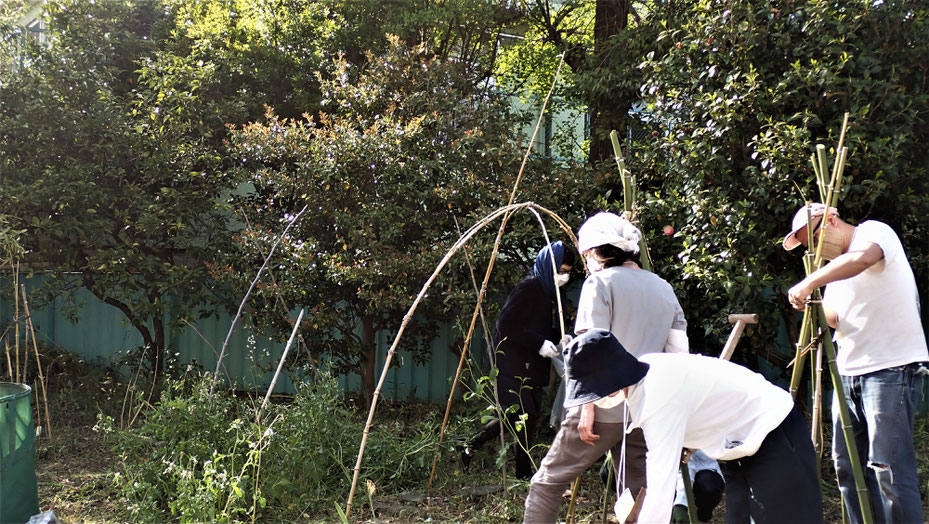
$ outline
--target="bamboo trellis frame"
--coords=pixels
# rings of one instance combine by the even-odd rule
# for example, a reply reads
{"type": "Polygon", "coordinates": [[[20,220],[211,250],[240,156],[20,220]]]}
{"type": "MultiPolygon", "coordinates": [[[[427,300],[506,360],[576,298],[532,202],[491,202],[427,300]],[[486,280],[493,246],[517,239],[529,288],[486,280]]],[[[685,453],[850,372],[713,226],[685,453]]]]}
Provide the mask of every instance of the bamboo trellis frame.
{"type": "MultiPolygon", "coordinates": [[[[348,499],[346,503],[345,515],[346,519],[350,516],[351,507],[358,480],[365,447],[376,407],[378,398],[397,345],[416,308],[431,284],[458,249],[487,224],[502,215],[501,222],[480,291],[477,298],[477,302],[463,346],[461,357],[440,433],[439,443],[441,443],[449,413],[450,403],[454,393],[481,308],[501,240],[507,223],[512,213],[523,207],[534,206],[555,218],[576,244],[573,233],[563,220],[555,214],[530,202],[517,205],[513,203],[534,143],[540,129],[548,103],[557,84],[564,61],[564,54],[562,54],[550,89],[543,102],[535,129],[526,149],[517,177],[509,197],[508,204],[489,215],[470,228],[448,252],[428,280],[401,322],[401,326],[387,355],[382,373],[371,400],[371,405],[363,433],[348,499]]],[[[434,475],[436,462],[434,461],[429,485],[434,475]]]]}
{"type": "MultiPolygon", "coordinates": [[[[501,207],[485,217],[467,230],[449,250],[424,285],[408,311],[404,316],[394,340],[388,351],[380,378],[371,400],[371,405],[362,438],[358,459],[355,466],[352,487],[345,512],[346,518],[350,513],[350,504],[356,487],[367,439],[379,396],[393,357],[395,355],[398,344],[416,309],[426,294],[431,285],[455,254],[475,235],[487,225],[499,218],[506,218],[516,211],[531,207],[553,218],[576,245],[572,231],[562,219],[555,213],[532,202],[526,202],[501,207]]],[[[468,346],[469,337],[465,342],[463,354],[468,346]]],[[[489,269],[493,270],[491,262],[489,269]]]]}

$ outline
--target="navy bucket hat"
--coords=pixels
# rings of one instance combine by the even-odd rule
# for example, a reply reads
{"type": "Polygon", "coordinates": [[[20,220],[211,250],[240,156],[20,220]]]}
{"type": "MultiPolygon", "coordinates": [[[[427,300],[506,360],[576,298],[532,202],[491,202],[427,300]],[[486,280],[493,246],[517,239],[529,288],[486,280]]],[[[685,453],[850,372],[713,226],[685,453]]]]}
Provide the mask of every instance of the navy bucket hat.
{"type": "Polygon", "coordinates": [[[599,329],[592,329],[575,338],[564,351],[565,359],[566,394],[564,407],[569,408],[599,400],[623,388],[634,384],[641,380],[648,371],[649,365],[639,361],[626,350],[610,331],[599,329]]]}

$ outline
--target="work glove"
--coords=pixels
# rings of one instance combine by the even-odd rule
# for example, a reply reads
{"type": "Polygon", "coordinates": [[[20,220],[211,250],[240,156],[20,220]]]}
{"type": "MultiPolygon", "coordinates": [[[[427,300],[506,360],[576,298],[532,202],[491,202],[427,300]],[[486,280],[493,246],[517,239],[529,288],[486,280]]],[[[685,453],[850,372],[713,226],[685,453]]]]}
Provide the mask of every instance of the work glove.
{"type": "Polygon", "coordinates": [[[559,352],[563,352],[565,348],[569,345],[573,338],[570,334],[565,334],[562,338],[560,342],[557,346],[557,348],[559,352]]]}
{"type": "Polygon", "coordinates": [[[547,358],[553,358],[559,356],[560,354],[559,348],[552,342],[548,340],[544,340],[539,352],[540,355],[547,358]]]}

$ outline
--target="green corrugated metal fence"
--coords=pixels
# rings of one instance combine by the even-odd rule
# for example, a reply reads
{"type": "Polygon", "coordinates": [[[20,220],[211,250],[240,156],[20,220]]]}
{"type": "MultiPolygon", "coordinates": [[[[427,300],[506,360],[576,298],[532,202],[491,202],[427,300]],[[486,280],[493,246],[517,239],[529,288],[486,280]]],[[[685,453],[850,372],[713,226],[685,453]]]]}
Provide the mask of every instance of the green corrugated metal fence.
{"type": "MultiPolygon", "coordinates": [[[[117,309],[102,302],[86,290],[78,291],[78,303],[83,303],[76,323],[69,321],[62,313],[60,304],[50,304],[31,312],[37,340],[82,356],[89,361],[113,362],[142,345],[142,338],[117,309]]],[[[443,401],[447,399],[459,358],[449,350],[457,334],[451,326],[443,325],[431,346],[431,355],[426,365],[417,365],[407,352],[400,351],[393,360],[381,396],[399,400],[414,399],[430,401],[443,401]]],[[[240,387],[262,389],[269,384],[285,345],[249,331],[240,321],[237,326],[229,345],[224,363],[227,373],[240,387]]],[[[195,322],[197,332],[189,327],[167,331],[165,344],[181,364],[196,363],[211,371],[215,369],[218,353],[228,332],[232,317],[225,312],[195,322]]],[[[385,358],[393,339],[387,332],[378,332],[377,337],[377,357],[376,376],[380,376],[385,358]]],[[[10,297],[0,297],[0,332],[11,322],[13,314],[10,297]]],[[[339,383],[347,390],[361,390],[360,376],[339,376],[339,383]]],[[[275,388],[275,393],[293,393],[295,388],[289,377],[282,375],[275,388]]],[[[45,277],[37,276],[23,280],[28,290],[40,285],[45,277]]],[[[480,343],[476,341],[474,345],[476,352],[480,343]]],[[[304,349],[292,348],[292,352],[304,349]]]]}

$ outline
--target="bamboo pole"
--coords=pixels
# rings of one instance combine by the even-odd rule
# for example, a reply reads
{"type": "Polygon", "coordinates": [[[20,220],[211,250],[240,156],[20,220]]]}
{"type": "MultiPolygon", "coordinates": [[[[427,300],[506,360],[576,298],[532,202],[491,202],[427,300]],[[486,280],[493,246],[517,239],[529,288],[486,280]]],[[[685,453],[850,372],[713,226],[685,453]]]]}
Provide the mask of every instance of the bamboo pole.
{"type": "Polygon", "coordinates": [[[292,226],[296,224],[309,207],[307,203],[303,208],[288,224],[284,230],[272,246],[268,253],[240,304],[236,314],[231,323],[229,331],[223,344],[217,362],[216,369],[213,375],[210,390],[210,395],[213,395],[219,374],[226,352],[237,322],[241,315],[248,298],[259,280],[263,271],[267,266],[276,248],[286,235],[292,226]]]}
{"type": "MultiPolygon", "coordinates": [[[[492,335],[489,329],[484,312],[483,308],[481,305],[480,318],[482,327],[484,334],[485,343],[489,351],[493,351],[492,346],[492,335]]],[[[467,249],[464,252],[465,261],[469,270],[469,274],[475,294],[478,297],[479,291],[474,271],[474,267],[467,249]]],[[[457,217],[453,217],[455,221],[457,234],[460,236],[461,232],[460,226],[458,222],[457,217]]]]}
{"type": "MultiPolygon", "coordinates": [[[[636,193],[636,188],[635,179],[626,167],[618,138],[618,131],[612,130],[610,134],[611,141],[614,152],[614,158],[621,175],[621,180],[623,185],[624,199],[624,214],[627,219],[632,221],[634,217],[634,205],[636,193]]],[[[644,234],[640,236],[639,244],[641,256],[642,267],[649,271],[653,271],[653,265],[647,245],[644,234]]]]}
{"type": "MultiPolygon", "coordinates": [[[[815,289],[805,308],[804,317],[814,326],[818,325],[820,333],[819,337],[822,341],[839,409],[841,427],[848,451],[864,524],[873,523],[873,518],[862,468],[857,451],[857,445],[851,430],[850,417],[847,402],[835,358],[836,352],[822,306],[820,289],[815,289]]],[[[842,175],[847,157],[847,148],[843,146],[848,124],[849,114],[845,113],[831,178],[828,185],[824,188],[826,168],[825,147],[821,144],[816,146],[816,159],[819,164],[818,168],[821,175],[817,177],[821,195],[825,193],[823,221],[828,218],[829,210],[837,199],[836,194],[841,185],[842,175]]],[[[825,227],[822,227],[812,263],[805,258],[805,267],[807,276],[822,266],[822,250],[825,227]]],[[[799,352],[803,345],[798,343],[798,353],[795,359],[798,367],[803,360],[799,352]]],[[[805,332],[810,333],[813,328],[807,329],[805,323],[801,333],[801,343],[805,332]]],[[[811,231],[808,217],[808,245],[811,231]]],[[[814,173],[818,167],[814,165],[814,173]]],[[[796,393],[792,388],[792,395],[796,393]]]]}
{"type": "Polygon", "coordinates": [[[4,351],[5,353],[10,381],[13,381],[14,375],[13,369],[13,365],[11,361],[9,344],[7,338],[4,338],[4,351]]]}
{"type": "Polygon", "coordinates": [[[572,495],[569,502],[568,515],[566,521],[568,524],[572,524],[574,521],[574,517],[576,501],[576,497],[575,495],[578,491],[580,486],[581,476],[578,476],[574,481],[571,489],[572,495]]]}
{"type": "MultiPolygon", "coordinates": [[[[557,220],[562,227],[566,227],[565,222],[553,212],[531,202],[526,202],[502,207],[489,214],[466,231],[449,250],[423,286],[410,308],[404,316],[394,340],[388,351],[380,378],[373,395],[368,416],[364,430],[358,456],[354,470],[352,486],[346,506],[345,516],[350,515],[351,504],[356,487],[365,448],[380,392],[389,370],[390,363],[395,353],[400,340],[416,309],[426,294],[430,286],[452,258],[462,246],[483,228],[494,220],[520,209],[532,206],[557,220]]],[[[577,244],[569,227],[566,231],[572,239],[577,244]]]]}
{"type": "MultiPolygon", "coordinates": [[[[844,389],[836,362],[836,349],[830,336],[823,337],[823,344],[836,398],[838,401],[843,435],[851,464],[856,487],[856,492],[861,510],[863,522],[869,524],[873,522],[873,516],[862,467],[850,421],[850,414],[844,393],[844,389]]],[[[816,305],[816,317],[821,330],[828,333],[830,329],[826,320],[821,304],[816,305]]],[[[814,293],[819,300],[819,290],[814,293]]]]}
{"type": "MultiPolygon", "coordinates": [[[[795,401],[798,393],[800,381],[803,374],[805,361],[800,357],[812,338],[811,319],[809,308],[804,308],[803,319],[801,325],[801,330],[796,347],[795,357],[792,363],[794,367],[789,388],[791,394],[795,401]]],[[[809,251],[803,255],[804,270],[807,275],[812,272],[813,256],[809,251]]],[[[807,206],[807,231],[810,231],[811,221],[809,206],[807,206]]]]}
{"type": "MultiPolygon", "coordinates": [[[[610,137],[616,163],[620,174],[623,187],[624,217],[630,221],[634,220],[635,179],[626,167],[616,129],[610,132],[610,137]]],[[[644,235],[642,234],[639,240],[641,267],[648,271],[653,271],[653,265],[644,235]]],[[[574,517],[574,508],[581,478],[579,475],[573,483],[567,522],[572,524],[574,517]]]]}
{"type": "MultiPolygon", "coordinates": [[[[823,247],[826,227],[824,221],[826,221],[829,215],[829,209],[837,199],[835,197],[836,187],[841,184],[841,174],[844,169],[844,158],[842,151],[844,148],[844,139],[848,123],[849,114],[847,112],[844,117],[843,124],[840,134],[840,141],[836,151],[836,162],[833,168],[832,175],[828,186],[825,191],[826,195],[824,215],[821,220],[820,237],[816,247],[816,254],[814,262],[814,270],[819,269],[822,264],[822,251],[823,247]]],[[[821,170],[825,175],[825,159],[824,146],[817,145],[821,170]]],[[[810,231],[808,227],[808,243],[809,241],[810,231]]]]}
{"type": "MultiPolygon", "coordinates": [[[[820,342],[818,349],[817,347],[811,357],[811,364],[815,366],[814,394],[813,403],[814,409],[812,415],[812,419],[813,431],[811,432],[813,444],[818,458],[821,462],[824,449],[823,435],[822,430],[823,423],[822,396],[822,377],[823,363],[822,361],[823,353],[820,342]]],[[[821,471],[817,468],[817,473],[821,475],[821,471]]]]}
{"type": "MultiPolygon", "coordinates": [[[[20,370],[19,345],[20,341],[20,327],[18,319],[15,324],[14,331],[15,370],[15,378],[14,382],[21,383],[20,370]]],[[[17,291],[19,287],[19,269],[18,263],[13,275],[14,306],[14,318],[19,319],[19,295],[17,291]]]]}
{"type": "MultiPolygon", "coordinates": [[[[492,337],[487,324],[484,313],[483,308],[481,303],[480,315],[481,323],[483,329],[486,347],[489,355],[492,368],[496,368],[496,353],[497,349],[493,346],[492,337]]],[[[502,428],[504,417],[500,403],[499,390],[495,379],[492,383],[492,390],[494,406],[497,418],[500,423],[502,428]]],[[[481,295],[477,283],[471,258],[466,248],[464,252],[465,259],[476,297],[481,295]]],[[[507,463],[504,460],[501,470],[501,484],[506,488],[507,463]]],[[[505,448],[505,432],[501,430],[498,437],[501,449],[505,448]]],[[[461,230],[457,217],[453,217],[455,221],[457,235],[461,236],[461,230]]]]}
{"type": "MultiPolygon", "coordinates": [[[[544,223],[537,211],[530,207],[529,211],[537,218],[551,256],[550,256],[553,272],[553,276],[557,276],[559,269],[554,256],[551,245],[552,245],[544,223]]],[[[564,316],[561,297],[560,288],[555,281],[555,291],[560,331],[562,339],[563,339],[566,333],[565,329],[564,316]]]]}
{"type": "Polygon", "coordinates": [[[29,380],[28,375],[29,353],[29,332],[26,328],[26,324],[25,313],[22,320],[24,328],[23,331],[23,350],[24,356],[23,360],[22,369],[21,382],[26,384],[29,380]]]}
{"type": "Polygon", "coordinates": [[[256,419],[260,424],[261,416],[269,401],[281,372],[285,361],[294,340],[299,330],[300,325],[304,316],[304,309],[301,309],[291,334],[287,342],[275,373],[270,384],[265,397],[257,413],[256,419]]]}
{"type": "Polygon", "coordinates": [[[680,468],[681,475],[684,485],[688,511],[689,524],[697,524],[696,517],[696,506],[693,493],[692,483],[689,472],[689,467],[686,460],[682,460],[680,468]]]}
{"type": "MultiPolygon", "coordinates": [[[[451,405],[461,373],[476,323],[478,308],[476,307],[465,339],[455,378],[452,385],[439,437],[439,445],[443,442],[445,430],[450,413],[451,405]]],[[[505,212],[498,233],[477,301],[478,306],[482,303],[487,288],[502,236],[503,229],[513,212],[505,212]]],[[[427,485],[431,487],[437,465],[439,451],[437,448],[434,458],[429,481],[427,485]]],[[[560,224],[567,234],[573,238],[573,234],[567,224],[558,217],[560,224]]],[[[557,217],[554,213],[548,212],[553,216],[557,217]]],[[[532,204],[526,207],[535,206],[532,204]]],[[[501,424],[505,423],[501,419],[501,424]]]]}

